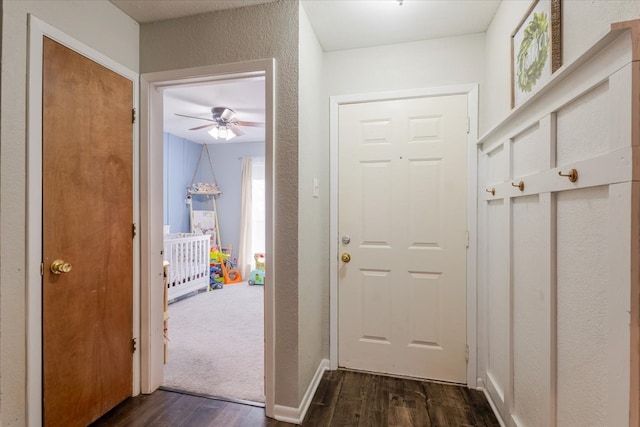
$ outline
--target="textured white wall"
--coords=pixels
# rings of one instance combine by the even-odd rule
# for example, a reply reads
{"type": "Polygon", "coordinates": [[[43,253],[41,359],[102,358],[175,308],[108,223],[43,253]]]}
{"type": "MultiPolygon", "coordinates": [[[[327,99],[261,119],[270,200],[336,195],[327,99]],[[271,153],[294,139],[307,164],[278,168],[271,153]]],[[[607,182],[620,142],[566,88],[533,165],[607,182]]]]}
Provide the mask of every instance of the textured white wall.
{"type": "Polygon", "coordinates": [[[569,62],[596,42],[600,36],[609,30],[611,23],[640,18],[640,1],[636,0],[562,0],[562,56],[563,64],[569,62]]]}
{"type": "Polygon", "coordinates": [[[484,49],[486,69],[485,90],[486,96],[480,96],[480,135],[483,134],[506,116],[510,110],[510,57],[511,41],[510,36],[516,26],[531,4],[530,0],[508,0],[501,3],[491,24],[486,33],[486,41],[484,49]]]}
{"type": "MultiPolygon", "coordinates": [[[[510,88],[511,34],[526,12],[531,2],[530,0],[508,0],[502,2],[486,34],[486,44],[484,50],[486,58],[486,79],[485,92],[481,91],[480,103],[481,107],[480,134],[484,133],[501,121],[510,111],[510,88]]],[[[563,64],[576,57],[595,42],[610,28],[610,23],[640,18],[640,2],[636,0],[562,0],[562,52],[563,64]]]]}
{"type": "Polygon", "coordinates": [[[328,143],[323,144],[322,131],[322,69],[323,53],[304,9],[301,4],[299,27],[299,86],[298,90],[299,128],[298,174],[299,180],[298,197],[299,201],[298,258],[299,277],[298,281],[299,327],[299,399],[303,396],[321,360],[328,357],[328,325],[329,251],[328,143]],[[318,178],[320,185],[319,197],[314,199],[312,192],[313,178],[318,178]]]}
{"type": "Polygon", "coordinates": [[[274,244],[278,252],[278,259],[267,261],[274,263],[278,273],[278,282],[274,284],[276,305],[275,321],[276,337],[275,347],[276,351],[276,404],[292,407],[298,407],[298,320],[298,222],[304,224],[304,219],[299,218],[298,193],[298,3],[291,1],[280,1],[272,3],[228,10],[141,25],[140,42],[140,69],[144,73],[271,58],[276,60],[275,160],[274,179],[275,215],[274,244]]]}
{"type": "Polygon", "coordinates": [[[480,93],[483,94],[482,85],[484,78],[484,34],[472,35],[414,42],[368,48],[326,52],[324,58],[324,78],[325,92],[327,96],[434,87],[461,84],[480,83],[480,93]]]}
{"type": "Polygon", "coordinates": [[[0,338],[0,386],[1,424],[5,426],[16,426],[25,425],[26,334],[25,273],[26,258],[25,251],[26,231],[25,227],[26,161],[26,125],[27,27],[27,13],[33,15],[134,71],[138,71],[139,35],[139,25],[107,1],[3,1],[2,6],[2,55],[0,121],[1,154],[0,159],[0,234],[2,238],[0,245],[0,338]]]}

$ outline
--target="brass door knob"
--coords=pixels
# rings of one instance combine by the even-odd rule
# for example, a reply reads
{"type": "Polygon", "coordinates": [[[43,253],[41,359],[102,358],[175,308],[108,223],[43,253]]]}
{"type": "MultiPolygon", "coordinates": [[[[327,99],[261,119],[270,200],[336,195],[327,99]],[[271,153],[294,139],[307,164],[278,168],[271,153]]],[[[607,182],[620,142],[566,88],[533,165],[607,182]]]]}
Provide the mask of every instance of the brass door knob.
{"type": "Polygon", "coordinates": [[[54,274],[56,274],[69,273],[72,269],[72,265],[60,259],[55,259],[52,263],[50,267],[50,271],[54,274]]]}
{"type": "Polygon", "coordinates": [[[346,263],[350,262],[351,258],[350,254],[345,252],[345,253],[342,254],[341,257],[342,262],[346,263]]]}

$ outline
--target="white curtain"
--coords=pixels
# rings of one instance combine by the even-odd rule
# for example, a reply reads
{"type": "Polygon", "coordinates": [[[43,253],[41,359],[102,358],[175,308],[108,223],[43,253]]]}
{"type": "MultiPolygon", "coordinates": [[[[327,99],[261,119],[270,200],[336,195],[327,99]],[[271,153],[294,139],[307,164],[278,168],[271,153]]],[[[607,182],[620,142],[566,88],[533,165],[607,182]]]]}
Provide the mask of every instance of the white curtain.
{"type": "Polygon", "coordinates": [[[252,238],[251,242],[252,248],[252,254],[255,258],[255,253],[265,253],[266,246],[265,241],[266,228],[265,219],[266,214],[265,207],[265,166],[264,159],[254,158],[252,164],[252,238]]]}
{"type": "Polygon", "coordinates": [[[242,173],[240,227],[240,238],[238,252],[238,268],[243,278],[247,278],[250,272],[253,258],[252,249],[252,159],[249,157],[244,157],[242,165],[242,173]]]}

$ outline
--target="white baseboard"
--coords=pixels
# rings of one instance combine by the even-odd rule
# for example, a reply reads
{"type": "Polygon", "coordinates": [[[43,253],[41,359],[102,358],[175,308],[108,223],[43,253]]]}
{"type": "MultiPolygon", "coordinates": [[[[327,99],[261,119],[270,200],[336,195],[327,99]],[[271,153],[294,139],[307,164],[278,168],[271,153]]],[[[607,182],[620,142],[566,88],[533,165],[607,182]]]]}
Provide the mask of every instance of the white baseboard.
{"type": "Polygon", "coordinates": [[[485,386],[483,378],[477,378],[477,390],[482,391],[486,398],[501,427],[505,427],[505,424],[500,413],[497,408],[492,398],[488,392],[485,386]]]}
{"type": "Polygon", "coordinates": [[[300,404],[297,408],[279,405],[274,405],[274,418],[279,421],[297,424],[301,424],[304,418],[320,382],[324,372],[330,368],[330,363],[328,359],[322,359],[304,395],[300,404]]]}

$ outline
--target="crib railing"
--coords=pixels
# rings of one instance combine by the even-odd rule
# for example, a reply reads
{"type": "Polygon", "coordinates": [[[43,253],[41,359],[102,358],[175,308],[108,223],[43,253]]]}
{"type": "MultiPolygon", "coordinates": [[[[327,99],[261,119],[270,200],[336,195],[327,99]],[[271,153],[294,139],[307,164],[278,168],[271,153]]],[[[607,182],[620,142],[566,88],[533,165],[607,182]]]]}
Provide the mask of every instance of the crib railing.
{"type": "Polygon", "coordinates": [[[166,234],[164,241],[164,259],[169,262],[169,273],[167,282],[168,292],[168,300],[170,301],[194,291],[208,288],[209,284],[210,260],[210,236],[206,235],[198,236],[194,236],[186,234],[166,234]]]}

